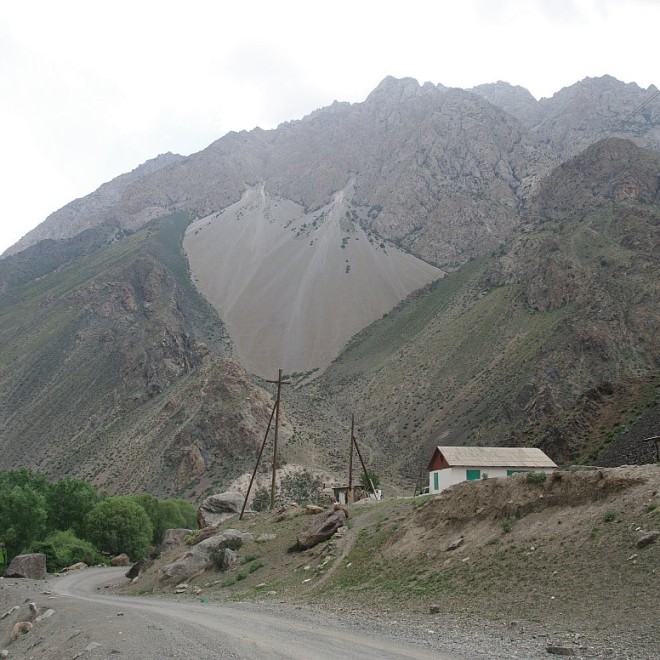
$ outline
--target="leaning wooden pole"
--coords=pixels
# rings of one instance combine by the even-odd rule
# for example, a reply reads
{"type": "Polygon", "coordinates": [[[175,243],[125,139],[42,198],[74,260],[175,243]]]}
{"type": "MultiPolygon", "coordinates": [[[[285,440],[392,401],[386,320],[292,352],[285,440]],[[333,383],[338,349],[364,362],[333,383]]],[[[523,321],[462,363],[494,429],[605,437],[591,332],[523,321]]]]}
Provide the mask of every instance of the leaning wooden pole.
{"type": "Polygon", "coordinates": [[[375,488],[371,479],[368,473],[363,459],[358,445],[356,440],[353,436],[353,442],[355,447],[362,466],[366,481],[366,482],[370,487],[374,495],[376,495],[375,488]]]}
{"type": "Polygon", "coordinates": [[[281,393],[282,377],[282,370],[280,368],[278,374],[277,389],[277,393],[275,405],[275,425],[274,438],[273,457],[272,470],[271,493],[270,510],[274,510],[275,500],[276,475],[278,460],[278,442],[279,420],[280,397],[281,393]]]}
{"type": "Polygon", "coordinates": [[[275,406],[274,406],[270,417],[265,435],[258,455],[257,460],[247,491],[240,515],[238,520],[242,520],[251,490],[262,456],[264,450],[275,412],[275,406]]]}
{"type": "Polygon", "coordinates": [[[352,414],[351,423],[350,441],[349,462],[349,477],[348,482],[347,503],[350,504],[354,503],[353,482],[353,455],[354,433],[354,414],[352,414]]]}

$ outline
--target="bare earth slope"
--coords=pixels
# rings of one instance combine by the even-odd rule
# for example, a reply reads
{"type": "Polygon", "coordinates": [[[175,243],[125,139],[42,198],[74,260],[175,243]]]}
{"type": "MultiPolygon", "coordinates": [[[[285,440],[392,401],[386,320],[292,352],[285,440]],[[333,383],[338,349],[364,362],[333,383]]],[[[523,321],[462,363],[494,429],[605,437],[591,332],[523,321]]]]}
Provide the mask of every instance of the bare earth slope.
{"type": "Polygon", "coordinates": [[[241,200],[223,211],[194,222],[187,230],[184,242],[194,279],[199,289],[214,306],[227,325],[239,360],[250,371],[264,377],[273,377],[281,367],[288,373],[301,373],[326,367],[354,334],[389,311],[411,292],[442,276],[442,271],[368,234],[356,220],[349,201],[351,186],[338,192],[331,203],[308,215],[300,205],[267,193],[262,185],[247,190],[241,200]]]}

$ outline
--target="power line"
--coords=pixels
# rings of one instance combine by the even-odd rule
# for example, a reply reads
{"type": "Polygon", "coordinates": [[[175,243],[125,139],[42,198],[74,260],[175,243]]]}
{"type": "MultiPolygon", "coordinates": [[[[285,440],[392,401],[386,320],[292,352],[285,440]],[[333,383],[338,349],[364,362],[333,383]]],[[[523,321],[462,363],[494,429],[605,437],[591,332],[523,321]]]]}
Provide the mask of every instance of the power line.
{"type": "MultiPolygon", "coordinates": [[[[625,124],[626,121],[636,114],[660,95],[660,90],[656,89],[655,93],[650,97],[629,113],[621,121],[620,119],[620,124],[625,124]]],[[[607,135],[605,139],[609,138],[617,132],[615,128],[607,135]]]]}

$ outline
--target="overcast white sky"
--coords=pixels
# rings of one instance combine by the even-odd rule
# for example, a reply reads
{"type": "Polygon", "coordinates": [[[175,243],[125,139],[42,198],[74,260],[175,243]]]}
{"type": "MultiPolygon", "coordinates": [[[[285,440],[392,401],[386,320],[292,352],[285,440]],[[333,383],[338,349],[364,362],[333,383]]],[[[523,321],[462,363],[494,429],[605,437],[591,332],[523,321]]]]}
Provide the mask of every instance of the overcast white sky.
{"type": "Polygon", "coordinates": [[[387,74],[463,88],[500,80],[524,86],[539,99],[588,76],[610,75],[641,86],[658,85],[660,0],[400,0],[311,2],[307,0],[254,0],[250,2],[118,0],[103,3],[86,0],[4,0],[0,6],[0,118],[2,205],[0,220],[0,253],[53,211],[158,154],[169,151],[186,155],[200,150],[232,129],[273,128],[280,122],[298,118],[335,100],[361,102],[387,74]]]}

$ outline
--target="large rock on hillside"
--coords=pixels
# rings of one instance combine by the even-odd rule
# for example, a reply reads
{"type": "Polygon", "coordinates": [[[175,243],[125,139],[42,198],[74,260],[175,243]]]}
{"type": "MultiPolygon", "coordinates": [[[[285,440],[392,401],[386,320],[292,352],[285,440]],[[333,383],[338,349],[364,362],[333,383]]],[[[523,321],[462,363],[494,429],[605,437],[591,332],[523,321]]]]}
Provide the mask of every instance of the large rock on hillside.
{"type": "Polygon", "coordinates": [[[194,530],[183,528],[173,528],[165,531],[162,542],[159,547],[159,553],[164,553],[176,546],[183,544],[185,536],[191,536],[195,534],[194,530]]]}
{"type": "Polygon", "coordinates": [[[315,516],[314,522],[309,528],[302,532],[297,537],[297,543],[291,550],[304,550],[312,547],[330,538],[339,528],[343,526],[347,517],[343,509],[336,510],[332,509],[328,509],[323,513],[315,516]]]}
{"type": "MultiPolygon", "coordinates": [[[[243,541],[248,541],[254,538],[251,533],[243,532],[233,529],[228,529],[199,543],[190,551],[186,552],[174,562],[161,568],[158,574],[157,587],[163,587],[191,580],[213,566],[213,562],[211,558],[211,549],[231,539],[239,539],[243,541]]],[[[230,551],[229,556],[225,553],[223,563],[224,569],[233,561],[237,560],[236,554],[230,551]]]]}
{"type": "Polygon", "coordinates": [[[35,579],[46,579],[46,555],[42,553],[29,554],[19,555],[14,558],[7,569],[4,574],[5,577],[35,579]]]}
{"type": "Polygon", "coordinates": [[[223,522],[235,515],[239,514],[242,508],[245,498],[241,493],[231,491],[209,496],[204,500],[198,509],[197,514],[197,520],[200,528],[209,527],[216,527],[223,522]]]}

